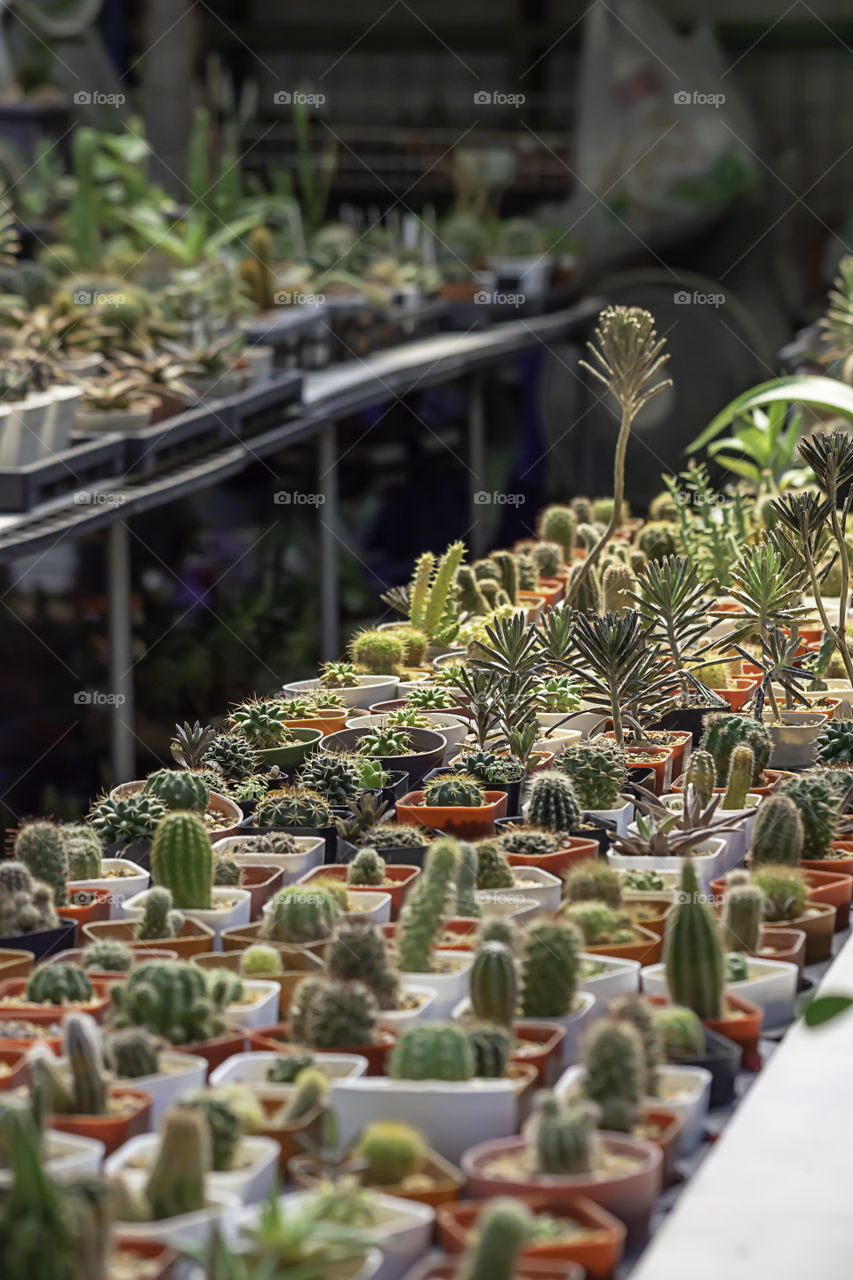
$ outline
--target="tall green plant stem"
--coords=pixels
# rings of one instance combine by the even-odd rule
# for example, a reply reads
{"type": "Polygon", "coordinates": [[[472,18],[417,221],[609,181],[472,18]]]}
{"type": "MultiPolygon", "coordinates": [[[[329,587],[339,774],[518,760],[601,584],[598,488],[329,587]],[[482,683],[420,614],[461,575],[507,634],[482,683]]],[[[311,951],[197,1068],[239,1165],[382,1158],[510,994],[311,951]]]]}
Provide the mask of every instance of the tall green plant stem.
{"type": "Polygon", "coordinates": [[[605,531],[587,555],[579,572],[569,590],[566,603],[571,606],[587,577],[619,524],[624,497],[624,476],[627,447],[634,414],[633,407],[625,405],[622,410],[622,414],[614,461],[614,504],[610,521],[605,531]]]}

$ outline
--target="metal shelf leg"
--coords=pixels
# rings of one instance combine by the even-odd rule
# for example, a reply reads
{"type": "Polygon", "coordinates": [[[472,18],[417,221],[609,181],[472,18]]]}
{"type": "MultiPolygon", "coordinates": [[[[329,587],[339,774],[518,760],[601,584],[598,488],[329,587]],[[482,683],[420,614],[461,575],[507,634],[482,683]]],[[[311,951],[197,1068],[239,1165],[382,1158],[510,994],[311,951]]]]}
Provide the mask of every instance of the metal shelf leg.
{"type": "Polygon", "coordinates": [[[323,500],[319,507],[320,543],[321,627],[321,656],[326,660],[338,658],[340,650],[340,626],[337,570],[338,532],[338,487],[336,435],[336,424],[330,421],[323,429],[319,437],[318,463],[319,469],[318,490],[323,500]]]}
{"type": "Polygon", "coordinates": [[[130,603],[130,550],[128,529],[122,521],[116,521],[109,526],[107,551],[108,567],[108,594],[111,690],[113,698],[111,725],[111,751],[112,775],[115,783],[133,779],[135,774],[134,697],[132,666],[132,637],[130,603]]]}

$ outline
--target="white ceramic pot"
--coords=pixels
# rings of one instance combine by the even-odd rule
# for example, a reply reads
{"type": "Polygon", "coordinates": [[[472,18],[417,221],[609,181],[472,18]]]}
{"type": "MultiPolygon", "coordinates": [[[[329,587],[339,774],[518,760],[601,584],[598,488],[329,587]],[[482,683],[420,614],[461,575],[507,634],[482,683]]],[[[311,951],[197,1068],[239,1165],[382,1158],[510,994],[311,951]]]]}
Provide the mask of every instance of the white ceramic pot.
{"type": "Polygon", "coordinates": [[[456,1082],[392,1079],[388,1077],[364,1077],[358,1079],[333,1082],[331,1104],[338,1118],[340,1144],[345,1147],[368,1123],[391,1118],[411,1125],[422,1134],[430,1146],[455,1164],[467,1148],[490,1137],[509,1136],[518,1130],[518,1095],[511,1079],[472,1079],[456,1082]]]}
{"type": "MultiPolygon", "coordinates": [[[[442,763],[446,766],[457,753],[467,731],[467,725],[460,717],[441,711],[424,711],[420,713],[431,722],[429,726],[445,738],[446,745],[442,763]]],[[[387,723],[387,714],[373,714],[353,717],[347,721],[346,728],[367,728],[387,723]]]]}
{"type": "Polygon", "coordinates": [[[325,840],[321,837],[305,836],[294,836],[294,840],[299,847],[299,852],[292,854],[280,854],[252,853],[240,854],[233,851],[241,845],[247,847],[249,842],[262,838],[248,833],[246,835],[224,838],[214,842],[213,847],[221,857],[225,855],[234,859],[240,866],[251,866],[264,865],[280,867],[284,870],[283,884],[293,883],[315,867],[322,864],[324,858],[325,840]]]}
{"type": "Polygon", "coordinates": [[[595,971],[581,976],[580,988],[595,995],[597,1003],[592,1018],[605,1013],[611,1001],[625,995],[636,994],[640,988],[640,965],[638,961],[583,953],[581,958],[585,968],[595,971]]]}
{"type": "MultiPolygon", "coordinates": [[[[208,1069],[207,1060],[199,1056],[164,1049],[160,1055],[160,1069],[158,1073],[129,1079],[117,1077],[117,1083],[129,1088],[138,1089],[148,1093],[152,1099],[152,1110],[149,1124],[152,1131],[157,1129],[164,1113],[176,1099],[203,1086],[207,1077],[208,1069]]],[[[58,1060],[59,1068],[64,1077],[71,1080],[67,1060],[63,1057],[58,1060]]]]}
{"type": "MultiPolygon", "coordinates": [[[[219,1226],[227,1240],[232,1234],[243,1203],[233,1194],[209,1187],[206,1207],[200,1211],[151,1222],[135,1223],[116,1222],[113,1227],[117,1233],[130,1235],[145,1240],[169,1245],[178,1250],[198,1248],[208,1244],[215,1229],[219,1226]]],[[[145,1177],[133,1178],[128,1173],[127,1178],[129,1184],[134,1183],[139,1188],[145,1177]]]]}
{"type": "MultiPolygon", "coordinates": [[[[562,881],[556,876],[542,869],[533,867],[514,867],[513,872],[516,892],[524,899],[535,901],[539,911],[553,912],[559,910],[562,896],[562,881]]],[[[477,890],[474,897],[485,908],[488,915],[490,904],[496,896],[510,891],[498,890],[477,890]]]]}
{"type": "Polygon", "coordinates": [[[563,1066],[568,1067],[576,1060],[583,1035],[587,1027],[594,1019],[594,1012],[596,1004],[596,996],[588,991],[580,990],[578,994],[578,1007],[568,1015],[548,1018],[527,1018],[523,1017],[516,1019],[517,1025],[522,1026],[529,1022],[539,1023],[546,1022],[553,1022],[564,1028],[566,1032],[562,1046],[563,1066]]]}
{"type": "Polygon", "coordinates": [[[544,736],[534,742],[533,751],[552,753],[555,758],[559,756],[570,746],[576,745],[582,741],[583,735],[580,729],[568,727],[564,729],[555,731],[551,736],[544,736]]]}
{"type": "Polygon", "coordinates": [[[31,403],[28,399],[3,402],[0,406],[0,466],[7,468],[20,468],[30,465],[38,459],[41,448],[41,431],[46,414],[46,406],[31,403]]]}
{"type": "Polygon", "coordinates": [[[59,369],[66,374],[80,377],[97,373],[103,364],[103,356],[97,352],[87,352],[82,355],[58,357],[56,363],[59,369]]]}
{"type": "Polygon", "coordinates": [[[428,987],[415,983],[404,981],[401,985],[404,993],[419,997],[420,1003],[416,1008],[403,1010],[381,1010],[380,1015],[380,1022],[398,1031],[402,1030],[419,1021],[433,1018],[436,1000],[435,992],[428,987]]]}
{"type": "MultiPolygon", "coordinates": [[[[398,680],[395,676],[389,675],[370,675],[358,676],[359,684],[351,688],[338,688],[333,691],[340,696],[342,705],[346,707],[363,707],[367,709],[370,705],[395,699],[397,695],[398,680]]],[[[284,692],[291,697],[296,697],[307,692],[314,692],[323,688],[319,677],[290,683],[283,685],[284,692]]]]}
{"type": "MultiPolygon", "coordinates": [[[[266,1097],[278,1099],[285,1103],[293,1094],[295,1085],[267,1081],[268,1069],[283,1055],[272,1051],[259,1051],[233,1054],[210,1073],[209,1083],[212,1087],[234,1084],[242,1084],[260,1092],[266,1097]]],[[[368,1067],[368,1060],[361,1055],[347,1054],[317,1053],[312,1055],[316,1067],[324,1072],[330,1079],[359,1078],[365,1075],[368,1067]]]]}
{"type": "Polygon", "coordinates": [[[616,826],[616,833],[621,836],[627,835],[634,816],[634,805],[633,801],[629,801],[619,808],[586,811],[588,816],[614,822],[616,826]]]}
{"type": "MultiPolygon", "coordinates": [[[[725,864],[726,843],[721,837],[704,841],[689,857],[702,888],[708,893],[711,880],[723,874],[723,868],[725,864]]],[[[608,848],[607,855],[608,864],[618,870],[632,868],[639,870],[653,870],[657,871],[678,869],[679,874],[685,860],[684,856],[660,855],[629,855],[619,854],[608,848]]]]}
{"type": "MultiPolygon", "coordinates": [[[[215,906],[210,909],[199,909],[191,908],[183,909],[183,914],[188,918],[207,925],[215,934],[213,950],[222,950],[221,934],[224,929],[245,925],[250,922],[251,896],[249,891],[232,886],[212,888],[212,896],[214,903],[223,903],[233,899],[233,906],[215,906]]],[[[136,895],[122,904],[123,917],[132,920],[140,920],[143,916],[147,891],[136,895]]]]}
{"type": "MultiPolygon", "coordinates": [[[[43,1161],[45,1170],[51,1178],[61,1181],[85,1175],[96,1175],[100,1170],[105,1150],[104,1144],[98,1140],[47,1129],[44,1138],[45,1149],[49,1152],[47,1160],[43,1161]]],[[[12,1186],[11,1170],[0,1167],[0,1191],[12,1186]]]]}
{"type": "MultiPolygon", "coordinates": [[[[650,1107],[660,1106],[679,1115],[684,1122],[679,1138],[678,1155],[684,1158],[694,1152],[702,1140],[710,1095],[711,1073],[704,1068],[666,1064],[658,1068],[660,1096],[643,1098],[644,1104],[650,1107]]],[[[584,1066],[577,1064],[567,1069],[555,1085],[555,1094],[563,1101],[580,1091],[585,1073],[584,1066]]]]}
{"type": "Polygon", "coordinates": [[[123,919],[122,905],[125,901],[147,890],[150,882],[150,874],[131,860],[120,858],[102,858],[102,870],[119,870],[133,873],[112,877],[107,876],[68,882],[69,895],[73,895],[74,891],[79,889],[94,890],[105,890],[110,892],[110,919],[123,919]]]}
{"type": "Polygon", "coordinates": [[[256,997],[251,1004],[232,1003],[226,1007],[226,1016],[228,1021],[247,1029],[271,1025],[277,1022],[280,995],[281,989],[279,983],[267,980],[255,979],[242,979],[245,994],[256,997]]]}
{"type": "Polygon", "coordinates": [[[473,953],[464,951],[445,950],[435,953],[443,959],[455,959],[460,966],[455,971],[446,973],[403,973],[404,979],[418,986],[431,990],[435,995],[435,1002],[430,1012],[430,1018],[438,1020],[448,1017],[458,1002],[467,996],[470,972],[473,962],[473,953]]]}
{"type": "MultiPolygon", "coordinates": [[[[209,1190],[228,1194],[247,1204],[256,1203],[267,1198],[277,1183],[278,1164],[280,1149],[278,1141],[262,1136],[249,1135],[241,1138],[239,1153],[242,1166],[232,1171],[207,1173],[207,1185],[209,1190]]],[[[104,1161],[104,1172],[108,1177],[123,1176],[130,1182],[141,1175],[148,1176],[159,1146],[160,1137],[156,1132],[132,1137],[104,1161]]]]}
{"type": "Polygon", "coordinates": [[[772,769],[786,770],[807,768],[815,762],[815,740],[829,718],[823,713],[804,711],[780,711],[781,724],[770,723],[771,713],[765,711],[764,720],[772,741],[772,748],[769,765],[772,769]]]}
{"type": "Polygon", "coordinates": [[[48,410],[41,434],[40,457],[52,457],[68,448],[76,412],[82,396],[82,391],[76,386],[56,385],[50,389],[51,404],[48,410]]]}
{"type": "MultiPolygon", "coordinates": [[[[726,990],[731,994],[739,996],[764,1010],[764,1027],[768,1029],[786,1025],[792,1021],[799,977],[798,966],[790,963],[748,956],[747,961],[750,977],[742,981],[726,984],[726,990]]],[[[650,995],[668,994],[664,965],[660,963],[641,969],[641,980],[643,991],[650,995]]]]}

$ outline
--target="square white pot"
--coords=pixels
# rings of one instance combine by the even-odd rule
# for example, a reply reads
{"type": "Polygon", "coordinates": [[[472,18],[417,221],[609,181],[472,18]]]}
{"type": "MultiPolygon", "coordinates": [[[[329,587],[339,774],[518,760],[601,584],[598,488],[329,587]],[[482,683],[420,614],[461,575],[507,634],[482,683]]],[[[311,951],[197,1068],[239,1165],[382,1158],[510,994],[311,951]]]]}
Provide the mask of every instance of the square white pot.
{"type": "MultiPolygon", "coordinates": [[[[188,918],[206,925],[214,932],[213,950],[222,950],[221,934],[224,929],[233,927],[246,925],[250,922],[251,904],[250,891],[232,886],[212,888],[212,896],[214,903],[235,900],[233,905],[227,907],[215,906],[211,909],[183,909],[183,914],[188,918]]],[[[139,920],[143,917],[147,890],[125,901],[122,905],[123,917],[130,920],[139,920]]]]}
{"type": "MultiPolygon", "coordinates": [[[[798,966],[787,962],[774,961],[748,956],[747,961],[751,976],[744,981],[725,984],[728,993],[739,996],[764,1010],[764,1027],[768,1029],[788,1024],[792,1021],[799,976],[798,966]]],[[[668,994],[664,964],[660,963],[641,969],[641,981],[644,992],[651,994],[668,994]]]]}
{"type": "Polygon", "coordinates": [[[551,736],[544,736],[534,742],[533,750],[553,754],[556,759],[570,746],[576,745],[582,741],[583,737],[582,731],[577,728],[566,727],[555,731],[551,736]]]}
{"type": "Polygon", "coordinates": [[[383,925],[391,922],[391,894],[377,890],[360,890],[356,893],[347,892],[350,913],[354,914],[361,921],[369,921],[377,925],[383,925]]]}
{"type": "Polygon", "coordinates": [[[0,403],[0,467],[18,468],[30,465],[38,459],[41,446],[41,431],[47,412],[47,399],[43,405],[32,403],[27,399],[0,403]]]}
{"type": "Polygon", "coordinates": [[[587,740],[592,729],[601,725],[603,718],[602,712],[586,706],[582,703],[579,711],[569,712],[540,712],[537,717],[540,725],[544,728],[552,728],[557,725],[561,726],[559,732],[570,731],[580,731],[582,740],[587,740]]]}
{"type": "MultiPolygon", "coordinates": [[[[689,857],[701,886],[708,893],[711,880],[723,874],[722,869],[725,864],[726,843],[722,838],[714,838],[706,841],[689,857]]],[[[630,868],[660,871],[678,869],[679,875],[685,859],[681,856],[629,855],[619,854],[608,848],[607,855],[608,864],[618,870],[630,868]]]]}
{"type": "MultiPolygon", "coordinates": [[[[43,1140],[51,1153],[43,1165],[51,1178],[62,1181],[82,1175],[96,1175],[100,1170],[106,1146],[98,1140],[47,1129],[43,1140]]],[[[0,1191],[12,1186],[12,1175],[9,1169],[0,1167],[0,1191]]]]}
{"type": "MultiPolygon", "coordinates": [[[[742,864],[745,859],[749,838],[757,807],[763,797],[754,793],[748,793],[745,808],[737,810],[726,810],[718,807],[714,814],[714,818],[742,819],[735,830],[721,833],[719,837],[726,845],[722,862],[725,870],[721,874],[735,866],[742,864]]],[[[660,798],[667,808],[683,811],[684,796],[681,792],[668,794],[660,798]]]]}
{"type": "Polygon", "coordinates": [[[596,1005],[596,996],[588,991],[580,990],[578,994],[578,1007],[571,1013],[562,1017],[543,1018],[530,1018],[520,1017],[515,1020],[517,1025],[522,1026],[530,1022],[540,1024],[544,1022],[552,1022],[564,1028],[566,1032],[562,1045],[563,1066],[568,1067],[577,1059],[581,1040],[588,1026],[594,1019],[594,1012],[596,1005]]]}
{"type": "MultiPolygon", "coordinates": [[[[209,1082],[214,1087],[231,1084],[243,1084],[267,1097],[286,1102],[294,1093],[295,1085],[267,1081],[266,1075],[268,1070],[279,1057],[286,1056],[272,1051],[235,1053],[211,1072],[209,1082]]],[[[317,1053],[313,1055],[315,1066],[331,1079],[358,1078],[367,1072],[368,1062],[362,1055],[317,1053]]]]}
{"type": "Polygon", "coordinates": [[[517,925],[527,924],[543,910],[537,898],[525,890],[503,889],[491,889],[489,890],[476,890],[475,895],[483,917],[498,916],[512,920],[517,925]]]}
{"type": "MultiPolygon", "coordinates": [[[[118,1076],[117,1083],[127,1087],[142,1090],[152,1097],[152,1109],[149,1123],[152,1130],[156,1130],[164,1114],[176,1099],[203,1086],[207,1077],[208,1065],[206,1060],[200,1056],[165,1050],[160,1053],[161,1069],[158,1073],[129,1079],[118,1076]]],[[[58,1058],[58,1066],[63,1075],[70,1079],[67,1058],[58,1058]]]]}
{"type": "MultiPolygon", "coordinates": [[[[684,1122],[679,1138],[678,1153],[682,1158],[695,1151],[702,1139],[709,1101],[712,1076],[705,1068],[664,1064],[657,1070],[663,1096],[643,1098],[644,1104],[651,1107],[660,1106],[679,1115],[684,1122]]],[[[567,1069],[555,1085],[555,1094],[562,1100],[579,1090],[585,1073],[584,1066],[577,1064],[567,1069]]]]}
{"type": "Polygon", "coordinates": [[[122,904],[129,899],[147,890],[150,882],[150,874],[131,860],[119,858],[102,858],[102,870],[121,870],[134,873],[117,877],[101,877],[67,882],[70,895],[77,889],[98,890],[106,890],[110,892],[110,920],[123,918],[122,904]]]}
{"type": "Polygon", "coordinates": [[[293,836],[294,840],[299,847],[299,852],[293,854],[237,853],[233,851],[242,844],[245,848],[248,842],[261,838],[247,834],[242,836],[228,837],[212,843],[218,855],[232,857],[240,866],[267,865],[281,867],[284,872],[283,883],[288,884],[296,881],[313,868],[322,864],[324,857],[325,841],[322,837],[304,836],[293,836]]]}
{"type": "Polygon", "coordinates": [[[365,1077],[332,1082],[332,1106],[338,1118],[341,1145],[346,1146],[367,1125],[378,1120],[394,1120],[410,1124],[424,1136],[430,1146],[455,1164],[467,1148],[488,1138],[507,1137],[518,1131],[518,1097],[513,1082],[508,1079],[472,1079],[456,1082],[393,1079],[385,1077],[365,1077]]]}
{"type": "Polygon", "coordinates": [[[431,990],[435,996],[435,1002],[430,1011],[430,1018],[440,1020],[448,1017],[456,1004],[468,994],[469,976],[473,961],[473,952],[446,950],[434,954],[443,958],[459,961],[459,968],[453,972],[443,973],[412,973],[401,971],[401,976],[407,981],[417,986],[431,990]]]}
{"type": "MultiPolygon", "coordinates": [[[[206,1195],[207,1203],[205,1208],[195,1213],[185,1214],[153,1222],[133,1223],[115,1222],[114,1227],[116,1232],[135,1236],[141,1239],[169,1245],[178,1250],[203,1247],[208,1244],[215,1228],[219,1227],[227,1239],[231,1239],[242,1204],[239,1198],[230,1193],[209,1187],[206,1195]]],[[[134,1181],[138,1187],[145,1178],[132,1179],[131,1175],[127,1175],[129,1185],[134,1181]]]]}
{"type": "MultiPolygon", "coordinates": [[[[252,1204],[266,1199],[277,1183],[280,1146],[274,1139],[255,1135],[246,1135],[240,1139],[240,1156],[249,1161],[245,1166],[233,1171],[207,1173],[208,1190],[227,1193],[236,1197],[243,1203],[252,1204]]],[[[130,1138],[104,1162],[104,1171],[108,1177],[119,1175],[127,1177],[129,1182],[147,1177],[159,1147],[160,1137],[156,1132],[130,1138]],[[145,1167],[131,1166],[135,1161],[142,1161],[145,1167]]]]}
{"type": "Polygon", "coordinates": [[[634,805],[633,801],[627,801],[623,806],[614,809],[586,810],[588,816],[599,818],[616,823],[616,833],[621,836],[627,835],[634,816],[634,805]]]}
{"type": "Polygon", "coordinates": [[[47,392],[51,400],[40,435],[41,439],[40,458],[52,457],[68,448],[75,414],[82,397],[82,391],[78,387],[67,385],[55,385],[47,392]]]}
{"type": "Polygon", "coordinates": [[[583,953],[581,959],[585,965],[595,966],[598,972],[582,978],[580,984],[582,990],[592,993],[596,997],[597,1004],[594,1016],[604,1015],[611,1001],[625,995],[636,994],[640,988],[640,963],[633,960],[583,953]]]}
{"type": "MultiPolygon", "coordinates": [[[[523,900],[535,901],[539,911],[553,912],[559,910],[562,897],[563,882],[556,876],[542,869],[533,867],[515,867],[513,871],[517,891],[523,900]]],[[[476,890],[475,897],[488,914],[490,905],[497,895],[501,895],[512,891],[502,890],[476,890]]]]}
{"type": "MultiPolygon", "coordinates": [[[[393,700],[397,697],[398,679],[390,674],[358,676],[359,685],[349,688],[337,688],[333,690],[340,697],[342,705],[346,707],[362,707],[366,709],[375,703],[393,700]]],[[[311,693],[323,688],[319,678],[304,680],[283,684],[283,690],[289,697],[294,698],[307,692],[311,693]]]]}
{"type": "Polygon", "coordinates": [[[277,1022],[281,989],[279,983],[267,980],[255,979],[242,979],[244,993],[258,997],[250,1004],[231,1003],[226,1007],[225,1014],[229,1023],[236,1024],[246,1029],[272,1025],[277,1022]]]}

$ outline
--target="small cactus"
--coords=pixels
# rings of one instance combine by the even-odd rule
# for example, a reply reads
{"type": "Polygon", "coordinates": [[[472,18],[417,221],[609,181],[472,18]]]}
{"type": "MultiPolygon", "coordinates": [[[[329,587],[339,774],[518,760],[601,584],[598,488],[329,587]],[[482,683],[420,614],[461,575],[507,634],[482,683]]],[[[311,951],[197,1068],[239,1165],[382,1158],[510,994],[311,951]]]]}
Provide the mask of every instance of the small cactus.
{"type": "Polygon", "coordinates": [[[137,1079],[158,1073],[160,1069],[161,1042],[157,1037],[142,1028],[129,1027],[124,1030],[113,1033],[108,1039],[105,1046],[107,1059],[116,1076],[122,1079],[137,1079]]]}
{"type": "Polygon", "coordinates": [[[505,854],[501,850],[496,841],[483,839],[476,847],[476,887],[480,890],[513,888],[515,883],[512,869],[505,854]]]}
{"type": "Polygon", "coordinates": [[[133,953],[131,949],[119,940],[106,938],[89,945],[83,951],[82,960],[83,966],[86,970],[122,973],[129,971],[133,963],[133,953]]]}
{"type": "Polygon", "coordinates": [[[419,1023],[404,1030],[392,1049],[388,1062],[387,1074],[393,1079],[459,1081],[472,1078],[475,1066],[473,1050],[463,1029],[455,1024],[447,1023],[419,1023]]]}
{"type": "Polygon", "coordinates": [[[251,979],[277,977],[283,973],[284,968],[280,952],[274,947],[262,944],[255,944],[246,949],[242,957],[241,970],[245,977],[251,979]]]}
{"type": "Polygon", "coordinates": [[[753,869],[768,864],[784,864],[790,866],[798,866],[802,856],[804,840],[803,826],[797,806],[789,796],[776,792],[763,799],[756,811],[750,834],[750,864],[753,869]]]}
{"type": "Polygon", "coordinates": [[[438,775],[426,783],[423,792],[423,802],[425,807],[478,807],[486,803],[482,786],[476,777],[462,774],[449,773],[438,775]]]}
{"type": "Polygon", "coordinates": [[[620,1132],[631,1132],[636,1121],[638,1106],[642,1098],[646,1075],[642,1043],[637,1029],[625,1020],[606,1018],[594,1024],[584,1036],[582,1047],[582,1060],[584,1067],[584,1093],[599,1106],[601,1113],[600,1127],[620,1132]]]}
{"type": "Polygon", "coordinates": [[[470,999],[475,1016],[480,1020],[497,1023],[506,1027],[511,1026],[515,1018],[518,998],[518,979],[515,959],[510,947],[499,941],[492,941],[478,944],[470,974],[470,999]]]}
{"type": "Polygon", "coordinates": [[[730,885],[727,889],[724,901],[722,921],[723,937],[723,947],[727,952],[740,951],[755,953],[759,947],[763,912],[763,895],[759,887],[750,883],[730,885]]]}
{"type": "Polygon", "coordinates": [[[431,967],[432,950],[448,915],[455,891],[455,877],[459,855],[459,843],[448,836],[434,841],[429,849],[422,872],[409,895],[400,914],[396,934],[400,968],[405,972],[428,972],[431,967]]]}
{"type": "Polygon", "coordinates": [[[582,813],[570,778],[556,770],[538,772],[531,783],[528,802],[527,817],[530,823],[550,830],[569,833],[580,829],[582,813]]]}
{"type": "Polygon", "coordinates": [[[365,847],[360,850],[347,868],[347,884],[351,886],[381,886],[385,880],[386,868],[385,862],[375,849],[365,847]]]}
{"type": "Polygon", "coordinates": [[[530,1018],[563,1018],[574,1009],[580,979],[582,940],[577,928],[568,923],[543,921],[532,925],[526,936],[521,963],[522,983],[522,1014],[530,1018]]]}
{"type": "Polygon", "coordinates": [[[143,914],[137,928],[137,937],[139,941],[163,940],[175,937],[180,933],[184,923],[184,918],[181,912],[173,910],[173,901],[171,891],[163,886],[154,886],[148,892],[145,899],[143,914]]]}
{"type": "Polygon", "coordinates": [[[695,870],[690,860],[684,860],[679,897],[667,920],[664,957],[667,983],[673,1001],[693,1010],[701,1020],[720,1019],[722,1012],[724,977],[723,952],[715,918],[700,892],[695,870]]]}
{"type": "Polygon", "coordinates": [[[570,902],[597,900],[603,902],[613,909],[618,909],[622,902],[622,888],[620,876],[617,871],[604,862],[591,858],[573,865],[566,878],[566,895],[570,902]]]}
{"type": "Polygon", "coordinates": [[[692,787],[697,800],[703,809],[711,803],[716,782],[716,769],[713,756],[707,751],[698,748],[691,753],[684,775],[684,786],[685,796],[692,787]]]}
{"type": "Polygon", "coordinates": [[[421,1172],[428,1158],[428,1149],[420,1134],[408,1125],[393,1121],[379,1121],[365,1127],[355,1151],[356,1158],[365,1162],[364,1181],[367,1186],[392,1187],[402,1186],[408,1178],[421,1172]]]}
{"type": "Polygon", "coordinates": [[[163,769],[150,774],[144,783],[143,794],[156,796],[170,811],[181,811],[204,812],[208,806],[210,795],[209,788],[199,775],[182,770],[163,769]]]}
{"type": "Polygon", "coordinates": [[[27,867],[34,879],[47,883],[53,891],[54,902],[59,908],[67,902],[68,857],[61,830],[55,823],[44,819],[26,823],[19,831],[15,840],[13,857],[27,867]]]}
{"type": "Polygon", "coordinates": [[[596,1131],[600,1115],[598,1108],[590,1102],[582,1101],[563,1107],[551,1092],[543,1092],[536,1097],[534,1141],[537,1173],[544,1176],[567,1176],[592,1173],[596,1167],[599,1148],[596,1131]]]}
{"type": "Polygon", "coordinates": [[[520,1273],[516,1270],[519,1256],[526,1242],[533,1234],[535,1222],[533,1215],[527,1207],[507,1198],[492,1200],[484,1212],[477,1242],[465,1269],[460,1274],[462,1280],[511,1280],[520,1273]]]}
{"type": "Polygon", "coordinates": [[[83,969],[78,965],[70,963],[58,963],[40,967],[33,971],[27,982],[25,996],[26,1002],[60,1005],[89,1002],[93,997],[93,989],[91,981],[83,969]]]}
{"type": "Polygon", "coordinates": [[[705,1051],[705,1034],[701,1021],[691,1009],[675,1005],[668,1005],[654,1009],[654,1016],[663,1036],[665,1054],[668,1060],[676,1062],[700,1057],[705,1051]]]}
{"type": "Polygon", "coordinates": [[[740,810],[744,808],[752,777],[754,766],[754,757],[751,748],[744,743],[735,747],[731,754],[726,789],[721,805],[722,810],[740,810]]]}
{"type": "Polygon", "coordinates": [[[212,891],[214,875],[214,857],[210,840],[202,820],[193,812],[176,811],[168,813],[157,826],[151,850],[152,875],[157,884],[170,890],[174,906],[179,909],[209,909],[212,904],[212,891]]]}
{"type": "Polygon", "coordinates": [[[329,1080],[323,1071],[314,1067],[306,1067],[295,1079],[295,1092],[284,1108],[282,1119],[285,1125],[294,1124],[302,1120],[323,1103],[329,1088],[329,1080]]]}
{"type": "Polygon", "coordinates": [[[473,845],[467,842],[461,842],[457,867],[457,884],[456,913],[459,917],[478,918],[482,913],[475,895],[478,884],[479,852],[473,845]]]}
{"type": "Polygon", "coordinates": [[[211,1165],[211,1146],[209,1125],[202,1113],[185,1108],[174,1107],[165,1113],[161,1141],[146,1184],[146,1197],[150,1207],[151,1219],[157,1221],[200,1211],[205,1205],[205,1177],[211,1165]]]}

